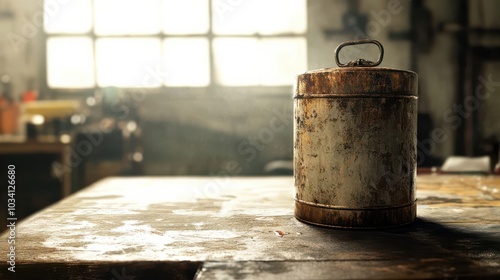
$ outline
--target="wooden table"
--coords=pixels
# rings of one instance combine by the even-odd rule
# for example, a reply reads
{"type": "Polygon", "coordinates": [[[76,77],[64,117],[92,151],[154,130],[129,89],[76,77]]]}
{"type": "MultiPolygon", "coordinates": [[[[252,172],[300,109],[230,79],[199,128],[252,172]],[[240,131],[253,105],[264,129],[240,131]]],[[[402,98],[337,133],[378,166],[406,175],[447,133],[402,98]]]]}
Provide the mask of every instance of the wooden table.
{"type": "MultiPolygon", "coordinates": [[[[16,279],[194,279],[304,279],[476,279],[500,279],[500,177],[426,175],[418,177],[418,221],[404,227],[381,230],[344,230],[315,227],[297,221],[293,216],[293,177],[234,178],[178,177],[110,178],[101,181],[28,218],[16,227],[16,279]]],[[[2,261],[0,280],[14,274],[6,269],[10,266],[2,261]]],[[[3,234],[0,256],[7,257],[7,234],[3,234]]]]}

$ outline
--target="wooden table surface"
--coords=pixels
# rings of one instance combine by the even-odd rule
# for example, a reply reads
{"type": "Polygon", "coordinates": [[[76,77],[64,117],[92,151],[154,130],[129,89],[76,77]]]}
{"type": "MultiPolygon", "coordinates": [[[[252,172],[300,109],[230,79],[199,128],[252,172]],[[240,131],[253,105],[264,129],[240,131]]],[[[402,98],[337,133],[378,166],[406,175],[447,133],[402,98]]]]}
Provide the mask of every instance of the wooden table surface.
{"type": "MultiPolygon", "coordinates": [[[[409,226],[382,230],[345,230],[322,228],[301,223],[293,217],[293,177],[249,177],[245,178],[171,177],[112,178],[101,181],[26,219],[16,227],[16,273],[9,272],[7,262],[1,262],[0,280],[15,275],[19,279],[194,279],[304,279],[489,279],[500,279],[500,177],[422,175],[417,180],[418,220],[409,226]]],[[[0,255],[6,258],[8,231],[1,238],[5,244],[1,246],[0,255]]]]}

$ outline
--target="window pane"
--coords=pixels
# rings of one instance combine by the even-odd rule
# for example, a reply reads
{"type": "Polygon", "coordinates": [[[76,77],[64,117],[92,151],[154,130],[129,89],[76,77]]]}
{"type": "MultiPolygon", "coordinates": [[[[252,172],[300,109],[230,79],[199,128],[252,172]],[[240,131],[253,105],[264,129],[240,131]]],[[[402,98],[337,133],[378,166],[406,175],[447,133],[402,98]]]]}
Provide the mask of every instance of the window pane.
{"type": "Polygon", "coordinates": [[[164,40],[163,53],[165,69],[167,74],[165,81],[165,85],[170,86],[206,86],[210,84],[209,49],[208,40],[205,38],[172,38],[164,40]]]}
{"type": "Polygon", "coordinates": [[[61,37],[59,38],[50,38],[47,42],[47,75],[49,87],[56,88],[86,88],[94,86],[94,62],[92,40],[86,37],[61,37]]]}
{"type": "Polygon", "coordinates": [[[92,26],[92,21],[91,0],[69,1],[63,1],[61,5],[60,1],[52,0],[44,0],[44,28],[47,33],[85,33],[90,31],[92,26]]]}
{"type": "Polygon", "coordinates": [[[296,76],[301,73],[307,71],[307,51],[306,40],[303,38],[275,38],[271,39],[262,39],[260,42],[260,55],[261,63],[259,68],[260,72],[260,83],[263,85],[292,85],[296,76]]]}
{"type": "Polygon", "coordinates": [[[212,20],[214,33],[219,35],[226,34],[244,35],[245,34],[268,34],[291,33],[301,34],[305,32],[307,28],[307,5],[306,0],[263,0],[241,1],[224,1],[216,0],[212,2],[212,20]]]}
{"type": "Polygon", "coordinates": [[[213,41],[215,66],[216,70],[216,78],[218,82],[223,85],[234,86],[239,86],[256,85],[259,83],[258,62],[258,41],[254,38],[215,38],[213,41]]]}
{"type": "Polygon", "coordinates": [[[256,34],[258,30],[258,22],[260,19],[260,13],[262,9],[259,7],[261,0],[241,1],[224,1],[216,0],[212,2],[212,27],[214,34],[242,34],[256,34]]]}
{"type": "Polygon", "coordinates": [[[97,73],[97,81],[99,86],[103,87],[107,86],[128,87],[159,87],[162,81],[157,77],[161,76],[160,67],[160,58],[161,48],[160,39],[148,38],[106,38],[104,39],[98,39],[96,43],[97,73]]]}
{"type": "Polygon", "coordinates": [[[268,0],[262,3],[258,22],[259,24],[259,33],[264,34],[295,33],[299,34],[305,32],[307,28],[307,4],[306,0],[268,0]]]}
{"type": "Polygon", "coordinates": [[[167,34],[202,34],[208,32],[209,24],[209,17],[208,0],[164,0],[163,9],[163,31],[167,34]]]}
{"type": "Polygon", "coordinates": [[[161,4],[160,0],[99,0],[94,1],[95,31],[97,35],[124,35],[147,34],[155,34],[160,32],[161,28],[161,4]]]}
{"type": "Polygon", "coordinates": [[[306,40],[303,38],[280,38],[260,39],[260,40],[248,38],[216,38],[214,41],[214,55],[215,61],[217,82],[223,85],[232,86],[267,85],[267,86],[292,85],[297,74],[307,71],[307,53],[306,40]]]}

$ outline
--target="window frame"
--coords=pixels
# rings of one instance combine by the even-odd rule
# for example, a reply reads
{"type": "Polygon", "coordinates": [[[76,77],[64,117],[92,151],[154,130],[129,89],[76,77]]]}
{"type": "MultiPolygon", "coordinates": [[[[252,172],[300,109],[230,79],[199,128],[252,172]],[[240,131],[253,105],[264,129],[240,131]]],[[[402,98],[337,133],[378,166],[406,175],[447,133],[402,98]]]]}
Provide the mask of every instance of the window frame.
{"type": "MultiPolygon", "coordinates": [[[[92,23],[91,30],[86,33],[47,33],[43,27],[42,38],[43,42],[42,47],[42,63],[40,63],[40,70],[43,78],[41,84],[41,96],[49,98],[89,95],[99,91],[106,87],[100,87],[97,82],[96,43],[99,38],[152,38],[159,39],[162,45],[165,39],[170,38],[206,38],[208,42],[209,66],[209,84],[206,86],[167,86],[163,83],[157,87],[117,87],[125,92],[143,91],[149,94],[165,94],[169,92],[177,93],[182,90],[198,95],[201,93],[207,93],[211,97],[219,95],[224,97],[228,92],[244,92],[252,95],[259,94],[264,94],[274,96],[281,94],[290,94],[293,85],[266,85],[232,86],[224,85],[217,83],[214,57],[213,42],[214,38],[255,38],[258,40],[268,38],[304,38],[308,46],[309,31],[308,14],[306,9],[306,30],[302,33],[283,33],[268,35],[263,35],[258,33],[250,34],[222,34],[218,35],[213,33],[213,1],[219,0],[208,0],[208,10],[209,16],[207,33],[203,34],[165,34],[162,27],[159,33],[155,34],[111,35],[96,35],[94,27],[94,12],[91,13],[92,19],[92,23]],[[50,87],[48,83],[48,76],[47,43],[49,38],[64,37],[76,37],[89,37],[92,42],[94,74],[94,86],[86,88],[58,88],[50,87]]],[[[91,11],[94,11],[94,0],[90,0],[91,11]]],[[[309,48],[307,46],[306,51],[306,66],[308,63],[308,52],[309,48]]]]}

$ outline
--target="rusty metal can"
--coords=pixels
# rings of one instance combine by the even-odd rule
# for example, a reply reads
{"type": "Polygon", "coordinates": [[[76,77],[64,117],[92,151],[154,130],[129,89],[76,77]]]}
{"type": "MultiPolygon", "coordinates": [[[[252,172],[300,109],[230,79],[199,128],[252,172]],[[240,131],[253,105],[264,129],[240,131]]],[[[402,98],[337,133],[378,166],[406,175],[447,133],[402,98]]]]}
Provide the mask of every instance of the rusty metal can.
{"type": "Polygon", "coordinates": [[[294,100],[294,166],[295,188],[295,217],[304,222],[322,226],[348,228],[378,228],[389,227],[411,223],[416,217],[416,203],[415,192],[416,170],[417,94],[417,74],[411,71],[388,68],[377,68],[383,58],[383,46],[376,40],[362,40],[340,43],[335,52],[335,58],[339,68],[331,68],[309,71],[297,77],[294,100]],[[379,46],[380,56],[376,62],[359,59],[342,65],[339,60],[339,52],[344,46],[369,43],[379,46]]]}

